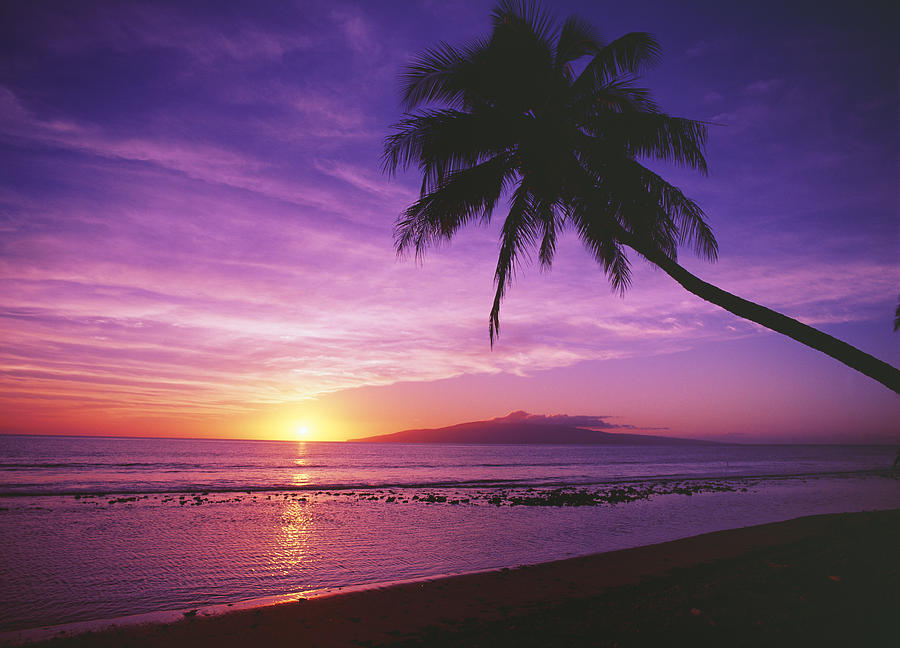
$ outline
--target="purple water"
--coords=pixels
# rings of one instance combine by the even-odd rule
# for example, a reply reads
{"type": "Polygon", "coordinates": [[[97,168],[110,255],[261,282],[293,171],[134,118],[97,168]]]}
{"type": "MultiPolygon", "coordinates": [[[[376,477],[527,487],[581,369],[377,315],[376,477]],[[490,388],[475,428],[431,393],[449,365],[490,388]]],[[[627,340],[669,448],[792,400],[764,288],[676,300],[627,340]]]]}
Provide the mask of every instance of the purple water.
{"type": "Polygon", "coordinates": [[[271,595],[524,564],[652,543],[719,529],[739,527],[811,514],[900,507],[900,482],[889,477],[895,448],[874,446],[675,446],[664,447],[465,446],[31,437],[0,437],[0,631],[245,600],[271,595]],[[624,503],[571,507],[493,505],[495,495],[536,495],[561,486],[604,492],[630,486],[650,496],[624,503]],[[703,487],[687,496],[685,487],[703,487]]]}

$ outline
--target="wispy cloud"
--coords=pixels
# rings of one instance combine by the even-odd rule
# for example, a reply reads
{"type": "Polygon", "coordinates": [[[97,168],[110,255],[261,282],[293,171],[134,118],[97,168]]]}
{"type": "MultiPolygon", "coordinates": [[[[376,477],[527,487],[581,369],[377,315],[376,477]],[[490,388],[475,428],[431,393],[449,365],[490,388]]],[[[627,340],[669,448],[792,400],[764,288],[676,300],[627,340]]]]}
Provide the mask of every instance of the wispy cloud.
{"type": "Polygon", "coordinates": [[[342,32],[347,46],[358,54],[370,57],[375,57],[379,55],[381,48],[381,43],[377,40],[369,23],[362,12],[357,7],[345,6],[332,12],[332,16],[342,32]]]}
{"type": "Polygon", "coordinates": [[[783,86],[784,83],[782,79],[778,78],[770,78],[772,79],[758,80],[748,85],[743,89],[743,93],[747,95],[765,95],[783,86]]]}
{"type": "Polygon", "coordinates": [[[696,42],[686,49],[683,54],[684,58],[689,60],[701,57],[709,56],[728,49],[731,42],[725,38],[715,38],[711,39],[703,39],[696,42]]]}
{"type": "MultiPolygon", "coordinates": [[[[613,417],[606,415],[601,416],[593,415],[578,415],[556,414],[550,415],[532,414],[522,410],[518,410],[492,420],[497,422],[514,424],[519,423],[525,423],[539,425],[565,425],[595,430],[626,429],[639,429],[635,426],[630,424],[614,424],[606,420],[613,417]]],[[[653,428],[657,429],[667,429],[665,428],[653,428]]]]}
{"type": "Polygon", "coordinates": [[[74,18],[68,11],[47,10],[42,22],[47,36],[41,43],[45,47],[63,53],[79,52],[87,48],[106,48],[123,52],[132,52],[139,49],[162,48],[186,52],[194,64],[208,65],[225,60],[240,62],[253,61],[277,61],[288,52],[310,48],[316,40],[316,36],[287,29],[280,31],[265,29],[250,21],[228,21],[224,19],[201,22],[184,6],[134,2],[116,7],[114,11],[100,3],[87,3],[70,10],[78,13],[80,29],[70,29],[74,18]]]}

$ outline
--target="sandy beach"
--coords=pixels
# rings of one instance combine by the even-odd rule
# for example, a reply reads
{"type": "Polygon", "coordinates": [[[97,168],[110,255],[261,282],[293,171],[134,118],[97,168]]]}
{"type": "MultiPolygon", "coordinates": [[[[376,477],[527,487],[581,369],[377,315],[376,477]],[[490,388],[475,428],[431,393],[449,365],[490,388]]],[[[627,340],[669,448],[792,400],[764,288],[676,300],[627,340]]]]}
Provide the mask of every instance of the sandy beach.
{"type": "Polygon", "coordinates": [[[177,623],[116,627],[77,636],[58,635],[40,646],[245,646],[248,642],[268,646],[466,646],[803,645],[881,645],[896,634],[896,614],[900,599],[900,510],[805,517],[783,522],[707,534],[670,542],[494,572],[457,576],[334,595],[212,616],[188,615],[177,623]]]}

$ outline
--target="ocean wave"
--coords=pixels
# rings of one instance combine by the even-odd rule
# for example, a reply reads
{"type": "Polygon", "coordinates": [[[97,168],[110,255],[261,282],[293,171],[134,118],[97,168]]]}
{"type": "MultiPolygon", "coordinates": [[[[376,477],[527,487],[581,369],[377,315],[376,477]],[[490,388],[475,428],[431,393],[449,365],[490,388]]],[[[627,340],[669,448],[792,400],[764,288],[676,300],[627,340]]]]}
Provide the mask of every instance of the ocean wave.
{"type": "MultiPolygon", "coordinates": [[[[524,462],[519,461],[499,462],[438,462],[373,463],[360,461],[341,463],[304,463],[300,462],[269,464],[264,462],[256,463],[239,463],[211,464],[207,461],[194,463],[176,462],[105,462],[101,461],[53,462],[0,462],[0,470],[39,469],[57,468],[68,469],[146,468],[151,469],[211,470],[256,469],[276,470],[315,469],[319,468],[338,469],[394,470],[405,469],[504,468],[506,467],[527,468],[590,466],[596,465],[595,461],[579,461],[524,462]]],[[[613,462],[612,463],[643,463],[638,461],[632,462],[613,462]]]]}
{"type": "Polygon", "coordinates": [[[55,468],[72,469],[144,468],[155,470],[183,470],[188,471],[205,470],[216,471],[234,469],[266,469],[270,470],[308,468],[334,468],[333,464],[299,464],[295,463],[282,465],[258,464],[233,464],[187,463],[159,462],[32,462],[11,463],[0,463],[0,470],[37,469],[55,468]]]}
{"type": "Polygon", "coordinates": [[[205,483],[185,483],[162,486],[150,485],[124,487],[118,484],[93,484],[77,487],[46,486],[34,483],[0,484],[0,497],[85,496],[127,495],[239,493],[282,492],[338,492],[364,490],[412,489],[537,488],[595,487],[622,484],[648,484],[664,482],[692,482],[703,481],[736,482],[748,480],[773,480],[814,479],[832,477],[886,477],[891,475],[890,470],[857,470],[759,474],[755,473],[737,474],[710,473],[706,474],[693,474],[677,473],[649,476],[628,476],[599,478],[595,476],[579,478],[529,478],[447,480],[322,482],[301,484],[281,483],[243,483],[239,484],[205,483]]]}

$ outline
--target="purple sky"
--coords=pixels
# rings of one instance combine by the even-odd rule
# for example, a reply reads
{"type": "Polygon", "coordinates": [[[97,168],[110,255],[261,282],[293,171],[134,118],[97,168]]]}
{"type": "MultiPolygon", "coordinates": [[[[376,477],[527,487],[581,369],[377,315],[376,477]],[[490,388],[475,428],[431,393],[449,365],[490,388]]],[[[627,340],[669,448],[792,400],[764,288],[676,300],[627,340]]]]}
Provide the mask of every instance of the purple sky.
{"type": "MultiPolygon", "coordinates": [[[[500,344],[491,352],[487,332],[499,224],[464,231],[450,246],[430,252],[423,266],[395,259],[390,227],[416,193],[416,175],[381,176],[379,160],[383,138],[400,115],[397,76],[410,57],[441,40],[456,43],[487,33],[492,3],[471,1],[371,2],[40,2],[8,0],[0,9],[0,430],[22,432],[289,437],[303,424],[319,439],[335,439],[496,417],[520,409],[542,414],[599,415],[639,429],[664,428],[674,435],[750,440],[899,441],[900,399],[885,388],[824,356],[732,316],[686,293],[666,276],[634,259],[634,286],[623,299],[611,294],[602,273],[571,234],[562,242],[552,272],[526,267],[504,303],[500,344]]],[[[579,12],[610,39],[629,31],[650,31],[662,44],[664,61],[644,78],[665,111],[710,122],[709,178],[653,164],[705,208],[721,246],[715,265],[682,255],[682,263],[711,283],[810,323],[896,365],[900,362],[900,335],[890,331],[900,289],[900,252],[897,12],[883,3],[825,8],[819,3],[607,3],[553,2],[557,17],[579,12]]]]}

